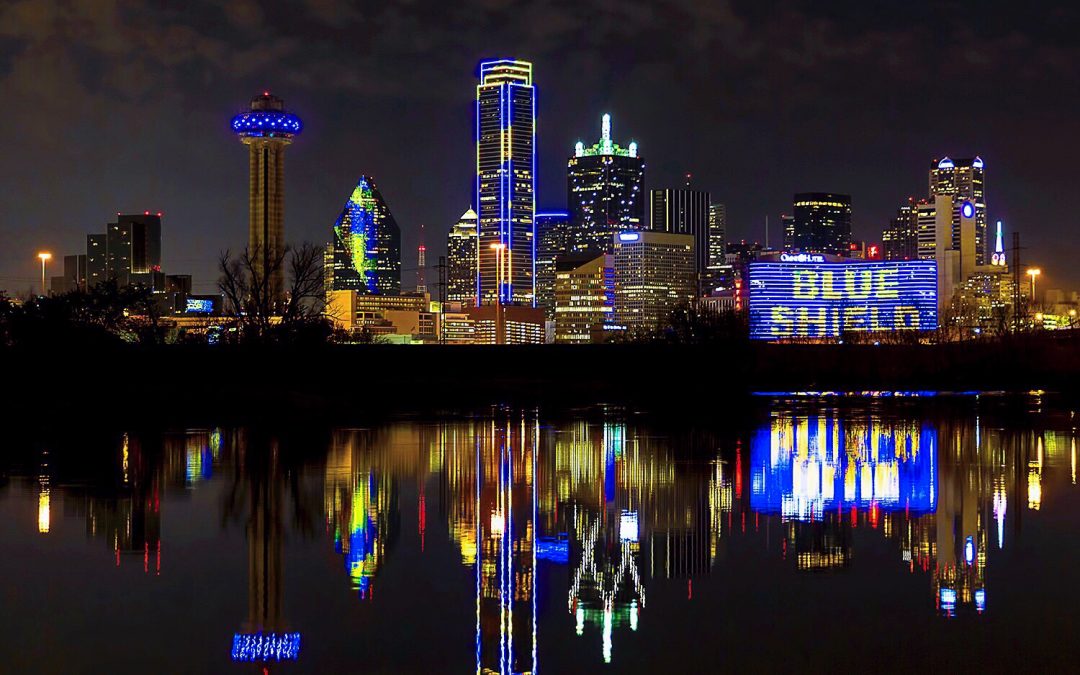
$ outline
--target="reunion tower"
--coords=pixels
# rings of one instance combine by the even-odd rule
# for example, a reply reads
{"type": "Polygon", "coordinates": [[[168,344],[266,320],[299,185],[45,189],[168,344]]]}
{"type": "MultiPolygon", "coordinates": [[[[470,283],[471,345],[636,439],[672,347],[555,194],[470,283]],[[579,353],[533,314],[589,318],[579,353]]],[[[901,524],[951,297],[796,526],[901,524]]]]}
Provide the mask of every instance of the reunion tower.
{"type": "Polygon", "coordinates": [[[284,229],[284,150],[302,130],[302,123],[299,117],[286,111],[283,100],[267,92],[252,99],[250,110],[232,118],[231,128],[249,149],[249,253],[254,260],[253,271],[258,279],[265,279],[265,270],[270,269],[268,297],[277,302],[283,298],[285,285],[283,257],[285,248],[284,229]]]}

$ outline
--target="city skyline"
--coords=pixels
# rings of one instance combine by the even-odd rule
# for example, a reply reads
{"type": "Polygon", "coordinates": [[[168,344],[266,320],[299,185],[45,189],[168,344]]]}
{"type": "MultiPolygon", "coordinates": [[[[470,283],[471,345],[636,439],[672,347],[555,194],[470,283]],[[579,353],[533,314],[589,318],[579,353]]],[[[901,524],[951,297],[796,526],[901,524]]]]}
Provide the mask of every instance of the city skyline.
{"type": "MultiPolygon", "coordinates": [[[[901,201],[925,192],[925,166],[933,157],[982,157],[987,164],[988,222],[1004,221],[1006,238],[1020,230],[1026,259],[1042,266],[1046,287],[1070,288],[1079,282],[1066,257],[1076,241],[1061,194],[1067,194],[1076,122],[1066,117],[1074,93],[1055,86],[1078,59],[1060,29],[1075,10],[1059,9],[1014,20],[993,5],[974,18],[949,9],[890,13],[853,8],[842,16],[812,16],[799,4],[786,4],[782,22],[733,9],[713,14],[698,8],[673,9],[671,18],[646,8],[625,8],[626,17],[611,17],[579,52],[559,59],[577,29],[566,26],[561,8],[549,7],[541,17],[513,17],[506,29],[490,35],[499,12],[484,12],[455,38],[434,17],[416,9],[419,31],[432,47],[375,45],[358,74],[332,64],[335,45],[325,43],[322,56],[295,59],[298,44],[315,37],[331,16],[310,8],[297,22],[257,3],[242,3],[221,18],[213,7],[161,14],[55,7],[47,2],[31,8],[14,5],[4,16],[11,42],[0,87],[12,103],[13,147],[2,164],[10,196],[0,207],[10,244],[0,255],[0,287],[17,294],[33,284],[37,250],[74,251],[90,226],[114,212],[165,212],[164,265],[192,271],[198,291],[211,290],[217,278],[213,252],[243,247],[247,205],[242,195],[244,162],[220,122],[254,92],[275,91],[307,122],[304,137],[289,150],[287,241],[324,241],[322,226],[340,211],[340,187],[361,174],[376,175],[403,228],[403,250],[415,250],[421,222],[433,233],[448,229],[471,199],[469,86],[481,58],[505,54],[534,63],[538,93],[537,210],[563,208],[565,150],[595,125],[597,115],[610,111],[624,133],[650,149],[647,188],[675,187],[685,172],[728,207],[729,240],[764,239],[764,216],[773,223],[770,238],[779,241],[778,218],[794,192],[821,190],[853,195],[853,236],[876,242],[901,201]],[[680,48],[654,46],[637,57],[618,58],[617,18],[627,31],[668,39],[685,19],[699,19],[718,34],[680,48]],[[108,41],[150,24],[161,26],[161,44],[132,59],[117,58],[108,41]],[[803,25],[816,26],[814,37],[790,41],[783,55],[760,52],[768,35],[797,35],[803,25]],[[865,75],[855,100],[828,73],[854,64],[865,75]],[[489,36],[434,63],[424,54],[487,28],[489,36]],[[827,55],[813,48],[870,25],[877,31],[827,55]],[[966,83],[962,94],[925,76],[927,62],[966,83]],[[927,90],[917,103],[896,98],[893,90],[913,81],[927,90]],[[83,46],[97,78],[78,71],[71,50],[83,46]],[[66,45],[45,39],[83,25],[66,45]],[[403,87],[405,72],[416,74],[421,87],[403,87]],[[51,199],[58,183],[69,187],[64,200],[51,199]],[[937,20],[938,40],[924,35],[932,20],[937,20]],[[218,33],[205,28],[209,20],[222,19],[218,33]],[[164,57],[166,47],[178,52],[179,63],[164,57]],[[742,91],[756,73],[760,88],[742,91]],[[743,59],[709,58],[732,52],[743,59]],[[786,106],[769,106],[781,94],[786,106]]],[[[377,15],[391,37],[403,23],[389,14],[377,15]]],[[[343,12],[337,30],[349,25],[348,7],[330,4],[343,12]]],[[[430,263],[442,255],[441,244],[428,250],[430,263]]],[[[455,13],[446,24],[464,23],[455,13]]]]}

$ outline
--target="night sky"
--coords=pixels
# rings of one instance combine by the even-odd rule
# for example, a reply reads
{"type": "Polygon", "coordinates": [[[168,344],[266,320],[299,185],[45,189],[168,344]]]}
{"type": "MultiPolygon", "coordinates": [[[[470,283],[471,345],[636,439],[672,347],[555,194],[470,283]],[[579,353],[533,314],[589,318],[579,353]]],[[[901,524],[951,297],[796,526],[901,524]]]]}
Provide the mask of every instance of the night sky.
{"type": "Polygon", "coordinates": [[[576,140],[596,141],[602,112],[611,112],[616,142],[638,141],[649,188],[677,186],[689,170],[694,184],[728,205],[730,238],[762,239],[767,214],[774,244],[794,191],[830,191],[853,194],[855,236],[875,241],[902,199],[925,196],[931,157],[980,155],[986,162],[989,217],[1022,232],[1025,259],[1043,266],[1042,287],[1080,287],[1080,267],[1072,262],[1080,241],[1075,205],[1080,132],[1080,6],[1074,3],[913,2],[711,2],[692,0],[640,3],[623,0],[471,0],[464,2],[216,1],[26,0],[0,5],[0,87],[4,142],[0,151],[0,289],[23,293],[39,275],[36,252],[83,253],[86,232],[98,232],[118,212],[162,211],[164,271],[194,274],[197,291],[214,290],[216,253],[247,244],[247,153],[227,125],[264,88],[277,94],[305,121],[305,132],[286,153],[286,234],[289,242],[328,242],[331,226],[360,174],[373,176],[403,229],[403,286],[412,286],[420,223],[425,224],[430,261],[443,252],[446,230],[471,203],[474,170],[473,115],[477,62],[486,57],[530,59],[538,89],[538,208],[564,208],[566,160],[576,140]]]}

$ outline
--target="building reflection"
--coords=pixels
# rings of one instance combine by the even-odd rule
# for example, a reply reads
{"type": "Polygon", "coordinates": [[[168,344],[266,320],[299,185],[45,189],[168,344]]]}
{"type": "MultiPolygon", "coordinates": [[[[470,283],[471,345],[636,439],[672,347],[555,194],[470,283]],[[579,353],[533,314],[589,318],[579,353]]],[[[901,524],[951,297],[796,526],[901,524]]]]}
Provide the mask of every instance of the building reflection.
{"type": "Polygon", "coordinates": [[[989,568],[1022,532],[1024,522],[1052,503],[1062,483],[1076,485],[1076,436],[1043,429],[990,426],[975,417],[927,417],[894,409],[889,417],[872,407],[775,403],[757,430],[721,436],[635,426],[619,410],[605,410],[594,419],[548,425],[534,412],[498,410],[486,417],[433,424],[402,423],[333,432],[304,458],[319,460],[308,491],[297,479],[301,467],[275,438],[238,430],[195,430],[159,436],[128,434],[116,437],[108,467],[81,481],[58,474],[55,455],[42,453],[27,479],[37,498],[37,531],[55,537],[59,517],[83,519],[89,539],[107,544],[118,565],[140,562],[147,574],[162,574],[163,498],[187,499],[211,481],[224,487],[223,519],[242,524],[247,546],[248,608],[233,638],[233,659],[263,665],[298,657],[300,635],[282,613],[284,539],[289,527],[326,530],[318,546],[336,551],[328,575],[358,600],[374,602],[377,584],[414,544],[453,542],[451,558],[430,556],[431,563],[466,567],[475,600],[475,666],[478,673],[538,673],[540,606],[554,607],[567,630],[603,662],[618,662],[618,646],[648,631],[656,605],[695,601],[695,584],[723,571],[729,557],[763,551],[812,584],[816,574],[845,574],[870,537],[885,541],[896,553],[896,570],[920,579],[927,613],[975,618],[992,610],[989,568]],[[415,512],[415,524],[401,525],[404,516],[415,512]]]}
{"type": "MultiPolygon", "coordinates": [[[[783,529],[782,556],[794,558],[797,570],[821,570],[845,567],[853,557],[853,531],[867,527],[899,546],[900,556],[910,572],[928,575],[935,609],[947,617],[968,611],[981,614],[987,607],[986,571],[993,544],[1000,551],[1006,544],[1007,519],[1012,512],[1017,532],[1021,521],[1020,508],[1039,510],[1042,499],[1042,473],[1047,453],[1058,455],[1059,437],[1052,432],[985,430],[976,417],[974,424],[947,420],[932,424],[879,418],[825,409],[812,414],[775,410],[768,424],[752,436],[750,510],[779,520],[783,529]]],[[[722,490],[714,501],[726,499],[722,490]]],[[[1070,454],[1076,441],[1069,438],[1070,454]]]]}
{"type": "Polygon", "coordinates": [[[332,539],[335,551],[342,556],[350,586],[363,599],[373,599],[375,579],[395,541],[400,520],[396,482],[401,472],[410,462],[403,457],[400,463],[387,462],[395,456],[386,448],[415,447],[415,443],[400,444],[400,429],[387,432],[340,431],[333,434],[326,464],[324,483],[324,505],[327,533],[332,539]]]}

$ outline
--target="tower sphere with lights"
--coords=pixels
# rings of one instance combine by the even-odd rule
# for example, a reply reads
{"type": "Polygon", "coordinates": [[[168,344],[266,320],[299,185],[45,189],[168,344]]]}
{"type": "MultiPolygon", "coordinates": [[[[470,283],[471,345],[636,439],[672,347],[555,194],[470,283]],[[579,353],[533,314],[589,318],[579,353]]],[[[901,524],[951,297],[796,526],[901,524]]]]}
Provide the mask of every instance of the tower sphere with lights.
{"type": "Polygon", "coordinates": [[[283,100],[266,91],[252,99],[250,109],[233,117],[231,121],[231,128],[249,149],[249,253],[254,261],[253,270],[259,280],[266,278],[269,282],[269,297],[277,302],[283,299],[285,286],[283,257],[285,251],[284,228],[284,150],[304,128],[299,116],[286,111],[283,100]]]}

